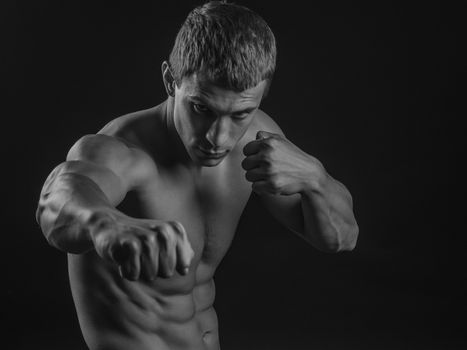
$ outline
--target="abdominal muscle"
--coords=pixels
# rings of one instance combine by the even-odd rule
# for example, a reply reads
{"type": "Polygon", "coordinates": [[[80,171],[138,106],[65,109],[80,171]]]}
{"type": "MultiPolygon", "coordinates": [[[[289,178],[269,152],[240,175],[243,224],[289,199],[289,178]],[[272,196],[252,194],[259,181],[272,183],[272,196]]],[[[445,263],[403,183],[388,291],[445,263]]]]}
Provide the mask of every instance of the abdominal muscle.
{"type": "Polygon", "coordinates": [[[213,305],[215,294],[215,287],[213,279],[214,268],[210,267],[202,262],[192,267],[187,276],[174,275],[170,280],[159,278],[152,282],[138,281],[129,281],[120,277],[116,267],[102,260],[94,251],[79,255],[67,254],[71,287],[80,325],[85,341],[91,350],[180,350],[184,349],[199,350],[219,350],[217,317],[213,305]]]}

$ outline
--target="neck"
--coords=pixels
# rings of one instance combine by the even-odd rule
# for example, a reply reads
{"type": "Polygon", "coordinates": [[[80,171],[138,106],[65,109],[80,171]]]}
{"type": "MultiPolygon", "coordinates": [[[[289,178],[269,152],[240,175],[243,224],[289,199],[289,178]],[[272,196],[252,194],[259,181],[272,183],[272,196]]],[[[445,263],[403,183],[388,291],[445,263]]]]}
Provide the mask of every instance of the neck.
{"type": "Polygon", "coordinates": [[[172,158],[174,162],[190,170],[199,170],[203,167],[194,163],[187,151],[184,145],[176,128],[174,118],[174,101],[173,97],[168,97],[165,103],[165,111],[164,115],[165,119],[165,123],[168,133],[172,158]]]}

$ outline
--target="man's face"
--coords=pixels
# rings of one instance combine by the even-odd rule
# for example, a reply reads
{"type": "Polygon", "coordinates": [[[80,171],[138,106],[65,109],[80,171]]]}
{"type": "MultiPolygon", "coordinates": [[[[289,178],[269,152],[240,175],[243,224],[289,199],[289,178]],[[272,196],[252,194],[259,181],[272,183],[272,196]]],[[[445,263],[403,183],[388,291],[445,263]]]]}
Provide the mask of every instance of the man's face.
{"type": "Polygon", "coordinates": [[[218,165],[236,145],[247,130],[253,119],[254,115],[260,104],[267,82],[263,81],[256,86],[241,92],[237,92],[223,88],[209,81],[200,74],[194,74],[190,77],[183,79],[181,86],[175,88],[174,113],[174,123],[178,133],[191,159],[197,164],[210,167],[218,165]]]}

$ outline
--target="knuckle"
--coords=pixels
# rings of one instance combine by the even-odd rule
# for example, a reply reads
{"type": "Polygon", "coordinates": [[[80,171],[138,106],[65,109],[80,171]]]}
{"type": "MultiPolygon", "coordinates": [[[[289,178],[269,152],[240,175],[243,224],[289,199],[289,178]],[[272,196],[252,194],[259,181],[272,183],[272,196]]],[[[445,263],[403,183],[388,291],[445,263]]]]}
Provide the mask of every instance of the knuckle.
{"type": "Polygon", "coordinates": [[[266,148],[270,148],[276,144],[276,138],[275,140],[274,136],[271,136],[263,140],[263,144],[264,144],[266,148]]]}
{"type": "Polygon", "coordinates": [[[269,182],[269,185],[272,190],[276,191],[280,189],[282,185],[281,186],[281,182],[278,176],[276,175],[272,175],[269,182]]]}
{"type": "Polygon", "coordinates": [[[173,220],[170,220],[166,222],[167,227],[168,227],[173,231],[178,231],[179,229],[179,225],[178,227],[179,223],[178,222],[173,220]]]}
{"type": "Polygon", "coordinates": [[[271,173],[269,177],[269,182],[272,186],[276,186],[279,182],[280,181],[279,177],[275,174],[271,173]]]}
{"type": "Polygon", "coordinates": [[[261,153],[261,159],[264,161],[268,161],[270,160],[272,155],[273,149],[271,146],[264,147],[261,153]]]}
{"type": "Polygon", "coordinates": [[[170,245],[174,243],[176,238],[176,234],[175,236],[174,231],[173,227],[168,224],[165,224],[163,229],[160,231],[160,235],[165,242],[166,245],[170,245]]]}
{"type": "Polygon", "coordinates": [[[117,246],[124,247],[129,241],[127,236],[126,235],[122,235],[116,239],[115,244],[117,246]]]}
{"type": "Polygon", "coordinates": [[[154,222],[151,222],[149,225],[149,229],[152,230],[157,230],[158,226],[159,227],[158,223],[154,222]]]}
{"type": "Polygon", "coordinates": [[[126,243],[131,250],[135,252],[139,251],[141,245],[140,245],[139,241],[135,239],[130,239],[132,240],[127,240],[126,243]]]}
{"type": "Polygon", "coordinates": [[[266,140],[263,140],[260,146],[261,150],[261,151],[263,154],[272,147],[271,146],[269,139],[264,139],[266,140]]]}
{"type": "Polygon", "coordinates": [[[168,236],[170,230],[170,226],[166,222],[158,224],[155,230],[158,234],[165,238],[166,237],[168,236]]]}
{"type": "Polygon", "coordinates": [[[157,244],[157,238],[156,233],[152,232],[145,235],[144,235],[142,239],[144,243],[149,245],[153,246],[157,244]]]}
{"type": "Polygon", "coordinates": [[[108,249],[112,244],[113,243],[109,235],[103,234],[99,234],[95,236],[94,237],[94,245],[102,249],[108,249]]]}
{"type": "Polygon", "coordinates": [[[272,162],[269,161],[269,159],[265,159],[263,162],[263,168],[267,175],[273,176],[273,172],[274,170],[272,162]]]}
{"type": "Polygon", "coordinates": [[[180,235],[185,236],[186,234],[184,227],[180,222],[176,221],[170,221],[169,223],[173,228],[174,232],[178,235],[180,235]]]}

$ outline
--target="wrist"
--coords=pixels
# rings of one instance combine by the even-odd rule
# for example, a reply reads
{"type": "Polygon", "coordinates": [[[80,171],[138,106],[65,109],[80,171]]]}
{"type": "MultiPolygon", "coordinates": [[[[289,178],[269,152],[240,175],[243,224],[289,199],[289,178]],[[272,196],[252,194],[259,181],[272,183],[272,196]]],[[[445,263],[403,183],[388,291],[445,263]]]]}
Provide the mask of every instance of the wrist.
{"type": "Polygon", "coordinates": [[[91,210],[86,219],[86,223],[85,224],[87,228],[88,237],[91,241],[95,242],[95,236],[100,232],[110,227],[115,226],[117,219],[117,213],[116,209],[112,208],[100,208],[98,209],[91,210]]]}
{"type": "Polygon", "coordinates": [[[329,176],[323,166],[318,160],[314,159],[311,168],[307,173],[307,175],[302,185],[302,190],[299,192],[303,195],[307,195],[320,194],[324,192],[327,185],[329,181],[329,176]]]}

